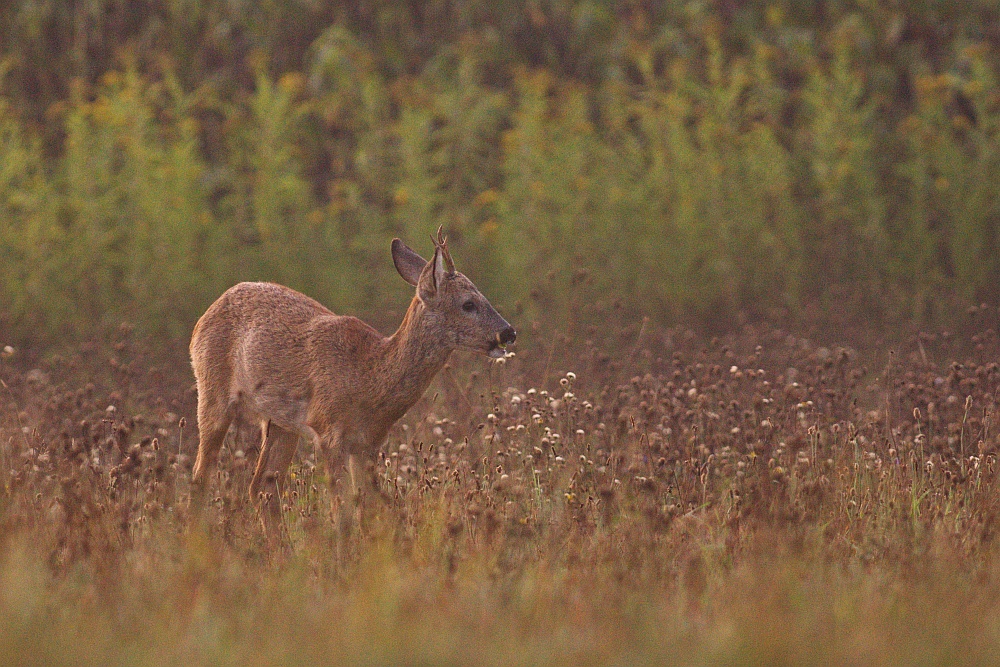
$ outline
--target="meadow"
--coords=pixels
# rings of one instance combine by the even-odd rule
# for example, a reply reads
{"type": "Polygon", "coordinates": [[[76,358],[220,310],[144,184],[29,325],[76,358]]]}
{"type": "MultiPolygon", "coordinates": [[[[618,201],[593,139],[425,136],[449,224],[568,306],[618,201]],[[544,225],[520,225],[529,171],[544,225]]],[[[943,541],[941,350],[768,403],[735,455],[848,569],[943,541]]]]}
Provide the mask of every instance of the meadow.
{"type": "Polygon", "coordinates": [[[166,364],[124,324],[108,347],[93,344],[32,364],[10,349],[0,364],[4,393],[0,413],[0,659],[10,664],[545,664],[994,664],[997,659],[1000,583],[994,540],[999,515],[996,413],[1000,374],[996,311],[978,310],[960,332],[912,335],[871,354],[761,326],[710,339],[683,329],[632,331],[608,347],[584,338],[528,348],[500,366],[458,352],[424,398],[396,427],[369,470],[380,492],[353,506],[341,470],[328,470],[301,444],[282,503],[286,534],[281,549],[268,542],[246,490],[258,435],[249,427],[231,430],[203,521],[189,517],[190,470],[196,443],[193,388],[186,367],[166,364]]]}
{"type": "Polygon", "coordinates": [[[298,0],[283,2],[216,0],[14,0],[0,3],[0,664],[542,664],[995,664],[1000,661],[1000,569],[996,563],[1000,268],[1000,13],[995,2],[524,0],[298,0]],[[389,333],[412,295],[393,272],[388,242],[397,235],[421,253],[443,224],[457,263],[518,331],[516,356],[499,365],[460,352],[396,427],[368,471],[378,492],[354,506],[340,471],[301,444],[282,506],[283,536],[277,545],[265,535],[247,487],[260,435],[246,425],[231,431],[201,519],[190,516],[190,474],[198,437],[187,345],[196,317],[240,279],[279,281],[389,333]]]}

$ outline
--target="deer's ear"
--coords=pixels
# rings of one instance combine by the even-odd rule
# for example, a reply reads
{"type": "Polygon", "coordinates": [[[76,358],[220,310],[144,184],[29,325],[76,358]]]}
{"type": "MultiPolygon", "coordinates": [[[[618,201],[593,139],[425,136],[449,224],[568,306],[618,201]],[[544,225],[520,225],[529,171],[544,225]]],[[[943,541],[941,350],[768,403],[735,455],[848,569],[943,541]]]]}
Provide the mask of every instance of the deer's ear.
{"type": "Polygon", "coordinates": [[[434,256],[424,267],[420,275],[417,287],[418,294],[422,299],[426,301],[436,296],[438,289],[445,277],[444,263],[441,248],[436,246],[434,256]]]}
{"type": "Polygon", "coordinates": [[[416,287],[420,279],[421,273],[428,262],[399,239],[397,238],[392,240],[391,249],[392,256],[395,267],[402,278],[412,285],[416,287]]]}
{"type": "Polygon", "coordinates": [[[448,274],[454,273],[454,265],[451,259],[450,254],[446,245],[441,245],[436,247],[435,254],[433,259],[434,265],[434,278],[436,287],[442,285],[444,280],[448,274]]]}

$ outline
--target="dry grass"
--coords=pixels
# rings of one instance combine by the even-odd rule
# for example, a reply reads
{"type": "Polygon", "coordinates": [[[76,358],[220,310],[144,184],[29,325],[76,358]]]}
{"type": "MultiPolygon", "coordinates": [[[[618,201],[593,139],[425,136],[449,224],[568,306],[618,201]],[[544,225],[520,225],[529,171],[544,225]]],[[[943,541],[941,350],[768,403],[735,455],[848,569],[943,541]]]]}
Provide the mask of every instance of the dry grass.
{"type": "Polygon", "coordinates": [[[15,354],[0,361],[0,475],[0,662],[170,664],[783,664],[995,664],[1000,657],[1000,574],[994,543],[1000,504],[996,483],[1000,341],[993,329],[974,336],[922,335],[867,357],[847,348],[822,347],[779,331],[753,330],[720,342],[677,331],[654,335],[610,358],[589,343],[568,343],[485,370],[481,361],[459,357],[394,431],[373,468],[382,497],[367,498],[358,524],[339,480],[302,449],[284,503],[289,548],[270,547],[245,496],[255,437],[248,429],[230,436],[213,489],[215,498],[204,525],[188,526],[189,468],[197,437],[189,378],[183,363],[161,364],[137,348],[125,327],[109,354],[90,346],[32,367],[15,354]]]}

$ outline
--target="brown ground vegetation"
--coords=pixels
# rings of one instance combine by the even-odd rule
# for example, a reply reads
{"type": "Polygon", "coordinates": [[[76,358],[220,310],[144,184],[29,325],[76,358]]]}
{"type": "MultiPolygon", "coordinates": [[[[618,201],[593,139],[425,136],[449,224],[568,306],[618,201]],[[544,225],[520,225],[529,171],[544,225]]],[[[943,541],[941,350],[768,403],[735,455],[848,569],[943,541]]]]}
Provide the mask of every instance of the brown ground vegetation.
{"type": "Polygon", "coordinates": [[[269,546],[246,492],[257,437],[248,426],[230,433],[212,488],[213,502],[203,525],[188,525],[189,474],[196,442],[193,390],[186,366],[161,362],[123,326],[111,350],[88,346],[34,365],[22,363],[17,352],[0,361],[0,475],[0,658],[155,664],[186,662],[240,663],[553,664],[658,663],[988,663],[996,659],[1000,578],[994,542],[1000,505],[996,482],[1000,340],[989,322],[976,334],[920,334],[893,346],[861,352],[761,327],[711,341],[681,329],[646,334],[607,353],[589,341],[556,339],[499,366],[457,356],[392,433],[371,469],[381,494],[366,500],[358,523],[338,471],[325,471],[312,451],[301,444],[283,506],[288,546],[269,546]]]}

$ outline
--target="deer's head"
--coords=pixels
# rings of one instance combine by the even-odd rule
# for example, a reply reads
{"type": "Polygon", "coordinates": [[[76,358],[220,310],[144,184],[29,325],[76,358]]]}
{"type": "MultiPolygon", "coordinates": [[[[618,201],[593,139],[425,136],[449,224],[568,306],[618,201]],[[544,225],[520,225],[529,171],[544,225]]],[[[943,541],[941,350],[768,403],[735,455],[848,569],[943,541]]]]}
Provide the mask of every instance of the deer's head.
{"type": "Polygon", "coordinates": [[[427,317],[431,318],[449,344],[482,352],[493,358],[504,356],[504,347],[515,340],[516,332],[506,320],[500,316],[490,303],[467,277],[456,271],[441,228],[438,228],[433,259],[427,261],[397,238],[393,240],[391,248],[395,267],[404,280],[416,287],[417,296],[427,310],[427,317]]]}

